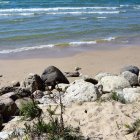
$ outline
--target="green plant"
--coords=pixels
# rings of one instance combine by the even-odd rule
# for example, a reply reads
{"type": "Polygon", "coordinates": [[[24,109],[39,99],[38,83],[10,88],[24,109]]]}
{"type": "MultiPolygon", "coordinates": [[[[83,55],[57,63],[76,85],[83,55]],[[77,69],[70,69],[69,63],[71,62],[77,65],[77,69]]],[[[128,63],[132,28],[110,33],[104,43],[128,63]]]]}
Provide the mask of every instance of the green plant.
{"type": "Polygon", "coordinates": [[[59,95],[59,100],[60,102],[58,106],[54,109],[51,108],[51,105],[47,110],[49,116],[48,121],[48,123],[45,123],[42,117],[42,111],[38,106],[33,97],[31,97],[32,101],[24,105],[23,106],[21,110],[21,115],[23,115],[23,118],[29,118],[34,119],[33,123],[31,124],[25,123],[25,128],[26,140],[81,140],[85,138],[81,135],[81,134],[79,129],[74,129],[73,127],[64,125],[63,116],[64,108],[61,97],[61,91],[58,86],[58,88],[57,88],[59,95]],[[56,114],[56,111],[58,107],[59,105],[60,107],[60,114],[56,114]]]}
{"type": "Polygon", "coordinates": [[[110,99],[120,102],[124,104],[126,103],[125,99],[121,96],[115,92],[112,92],[110,99]]]}
{"type": "Polygon", "coordinates": [[[23,116],[22,119],[33,119],[37,117],[41,116],[42,110],[38,107],[37,103],[33,100],[34,101],[31,101],[25,104],[22,104],[22,106],[20,110],[20,115],[23,116]]]}
{"type": "Polygon", "coordinates": [[[135,139],[136,137],[136,140],[140,140],[140,119],[137,119],[135,122],[130,125],[126,124],[125,125],[126,129],[127,127],[126,133],[127,131],[127,134],[133,133],[135,139]]]}

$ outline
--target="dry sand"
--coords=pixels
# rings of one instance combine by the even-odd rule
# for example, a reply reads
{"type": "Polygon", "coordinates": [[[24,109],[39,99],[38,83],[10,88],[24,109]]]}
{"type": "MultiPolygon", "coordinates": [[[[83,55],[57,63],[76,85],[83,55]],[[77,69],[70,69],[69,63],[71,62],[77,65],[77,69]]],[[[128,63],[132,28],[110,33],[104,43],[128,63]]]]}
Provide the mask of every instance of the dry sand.
{"type": "Polygon", "coordinates": [[[44,69],[50,65],[53,65],[57,67],[64,72],[65,71],[73,71],[75,67],[79,66],[80,67],[82,68],[82,74],[87,75],[94,75],[99,72],[107,72],[118,73],[121,67],[125,66],[126,65],[136,65],[140,68],[140,54],[139,56],[140,51],[140,47],[128,47],[126,48],[120,48],[116,50],[96,50],[88,52],[80,53],[70,57],[60,58],[51,58],[37,59],[39,58],[33,59],[12,60],[0,60],[0,75],[3,75],[3,77],[0,77],[0,82],[1,86],[6,84],[10,84],[12,80],[17,80],[21,81],[24,78],[30,73],[34,73],[41,74],[44,69]]]}
{"type": "MultiPolygon", "coordinates": [[[[83,136],[92,138],[89,140],[136,140],[134,139],[133,138],[133,133],[129,134],[127,134],[127,130],[129,130],[125,127],[126,123],[127,125],[131,125],[133,123],[138,119],[139,119],[140,113],[140,103],[128,104],[122,104],[118,102],[112,101],[109,101],[105,102],[88,102],[81,104],[83,105],[73,104],[71,107],[65,108],[64,119],[65,125],[73,126],[75,128],[80,127],[80,132],[81,132],[83,136]]],[[[25,121],[21,122],[20,117],[17,117],[12,120],[6,124],[3,131],[10,131],[16,128],[24,128],[24,125],[25,121]]],[[[47,106],[46,105],[42,105],[40,106],[44,113],[44,121],[48,123],[48,117],[46,110],[47,110],[47,106]]],[[[56,113],[60,114],[58,109],[56,113]]],[[[31,124],[30,120],[28,123],[31,124]]]]}

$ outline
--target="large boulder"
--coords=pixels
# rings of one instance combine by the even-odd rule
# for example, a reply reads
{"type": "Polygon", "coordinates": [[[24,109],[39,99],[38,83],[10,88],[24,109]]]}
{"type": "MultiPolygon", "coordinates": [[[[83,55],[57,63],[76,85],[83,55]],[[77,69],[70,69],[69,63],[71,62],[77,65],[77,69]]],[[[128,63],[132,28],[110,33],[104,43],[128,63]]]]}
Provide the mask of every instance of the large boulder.
{"type": "Polygon", "coordinates": [[[133,86],[137,86],[138,84],[138,76],[135,74],[129,71],[125,71],[120,75],[122,76],[129,81],[130,85],[133,86]]]}
{"type": "Polygon", "coordinates": [[[98,89],[92,83],[86,82],[83,80],[77,80],[72,83],[70,85],[67,89],[64,95],[63,100],[63,101],[65,105],[69,105],[73,103],[77,103],[90,102],[97,100],[99,93],[98,89]]]}
{"type": "Polygon", "coordinates": [[[103,77],[108,76],[113,76],[113,74],[105,72],[101,72],[99,73],[96,75],[95,75],[94,79],[97,79],[95,80],[100,81],[103,77]]]}
{"type": "Polygon", "coordinates": [[[131,87],[129,82],[124,77],[120,76],[107,76],[103,77],[100,81],[100,83],[103,87],[103,92],[110,92],[118,90],[121,90],[128,87],[131,87]]]}
{"type": "Polygon", "coordinates": [[[3,118],[6,122],[11,116],[17,115],[16,114],[18,110],[18,109],[14,101],[10,98],[0,98],[0,104],[1,108],[0,106],[1,110],[1,113],[3,117],[3,118]]]}
{"type": "Polygon", "coordinates": [[[62,83],[69,84],[69,81],[67,79],[59,69],[54,66],[49,66],[49,67],[45,69],[41,76],[42,79],[44,83],[48,86],[52,86],[52,89],[55,88],[56,83],[62,83]]]}
{"type": "Polygon", "coordinates": [[[22,82],[21,87],[23,87],[27,89],[30,89],[28,90],[32,93],[37,90],[44,90],[45,89],[44,84],[42,80],[39,75],[31,73],[32,74],[28,74],[30,75],[26,78],[24,78],[26,79],[22,82]]]}
{"type": "Polygon", "coordinates": [[[129,65],[131,66],[126,66],[122,68],[121,69],[120,73],[122,73],[126,71],[130,71],[132,73],[136,74],[138,77],[139,73],[139,68],[136,66],[129,65]]]}
{"type": "Polygon", "coordinates": [[[140,101],[140,87],[136,87],[138,88],[124,88],[123,91],[118,92],[117,94],[124,99],[126,103],[130,103],[138,101],[140,101]]]}

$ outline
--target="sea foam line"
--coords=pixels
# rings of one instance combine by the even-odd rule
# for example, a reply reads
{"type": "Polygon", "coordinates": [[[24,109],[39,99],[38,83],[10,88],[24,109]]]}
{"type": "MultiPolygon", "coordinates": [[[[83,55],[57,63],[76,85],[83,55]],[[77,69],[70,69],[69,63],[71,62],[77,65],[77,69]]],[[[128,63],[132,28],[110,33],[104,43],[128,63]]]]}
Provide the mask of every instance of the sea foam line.
{"type": "Polygon", "coordinates": [[[97,11],[93,12],[50,12],[45,14],[53,15],[57,15],[62,14],[62,15],[65,14],[70,14],[74,15],[79,14],[118,14],[121,12],[119,11],[97,11]]]}
{"type": "MultiPolygon", "coordinates": [[[[0,54],[6,54],[15,53],[27,51],[32,50],[34,50],[46,48],[52,48],[58,46],[59,46],[59,45],[59,44],[50,44],[48,45],[44,45],[31,47],[27,47],[12,49],[2,50],[1,49],[0,54]]],[[[104,39],[92,41],[80,41],[74,42],[64,43],[68,45],[65,46],[79,47],[77,46],[84,45],[90,45],[100,43],[102,43],[102,41],[108,41],[109,42],[116,39],[115,37],[109,37],[104,39]]],[[[60,45],[60,47],[61,45],[60,43],[60,45]]]]}
{"type": "Polygon", "coordinates": [[[26,51],[38,49],[49,48],[51,48],[55,46],[52,44],[49,45],[44,45],[32,47],[27,47],[12,49],[2,50],[1,49],[0,54],[5,54],[14,53],[26,51]]]}
{"type": "MultiPolygon", "coordinates": [[[[67,14],[71,15],[75,15],[88,14],[118,14],[121,12],[119,11],[98,11],[94,12],[49,12],[47,14],[47,12],[42,14],[52,15],[69,15],[67,14]]],[[[39,14],[41,14],[43,13],[34,13],[31,12],[27,13],[0,13],[0,16],[27,16],[39,14]]],[[[103,18],[102,16],[101,18],[103,18]]]]}
{"type": "Polygon", "coordinates": [[[78,45],[85,45],[96,44],[98,42],[94,41],[81,41],[77,42],[70,42],[69,45],[75,45],[73,46],[78,45]]]}
{"type": "Polygon", "coordinates": [[[0,13],[0,16],[26,16],[35,15],[35,13],[13,13],[15,14],[11,13],[0,13]]]}
{"type": "Polygon", "coordinates": [[[29,12],[44,11],[51,11],[66,10],[80,10],[95,9],[100,9],[115,10],[119,8],[120,7],[56,7],[54,8],[18,8],[4,9],[0,9],[0,12],[29,12]]]}

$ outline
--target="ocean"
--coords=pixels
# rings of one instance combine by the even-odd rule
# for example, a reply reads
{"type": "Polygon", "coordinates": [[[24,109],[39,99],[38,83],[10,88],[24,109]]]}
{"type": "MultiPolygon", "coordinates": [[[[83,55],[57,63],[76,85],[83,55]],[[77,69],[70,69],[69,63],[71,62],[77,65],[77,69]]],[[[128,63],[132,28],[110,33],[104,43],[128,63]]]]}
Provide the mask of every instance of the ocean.
{"type": "Polygon", "coordinates": [[[66,55],[70,53],[85,51],[91,49],[101,49],[99,48],[107,49],[111,47],[116,48],[124,46],[135,46],[140,44],[140,0],[0,0],[0,58],[13,57],[27,57],[31,56],[38,57],[53,56],[66,55]]]}

